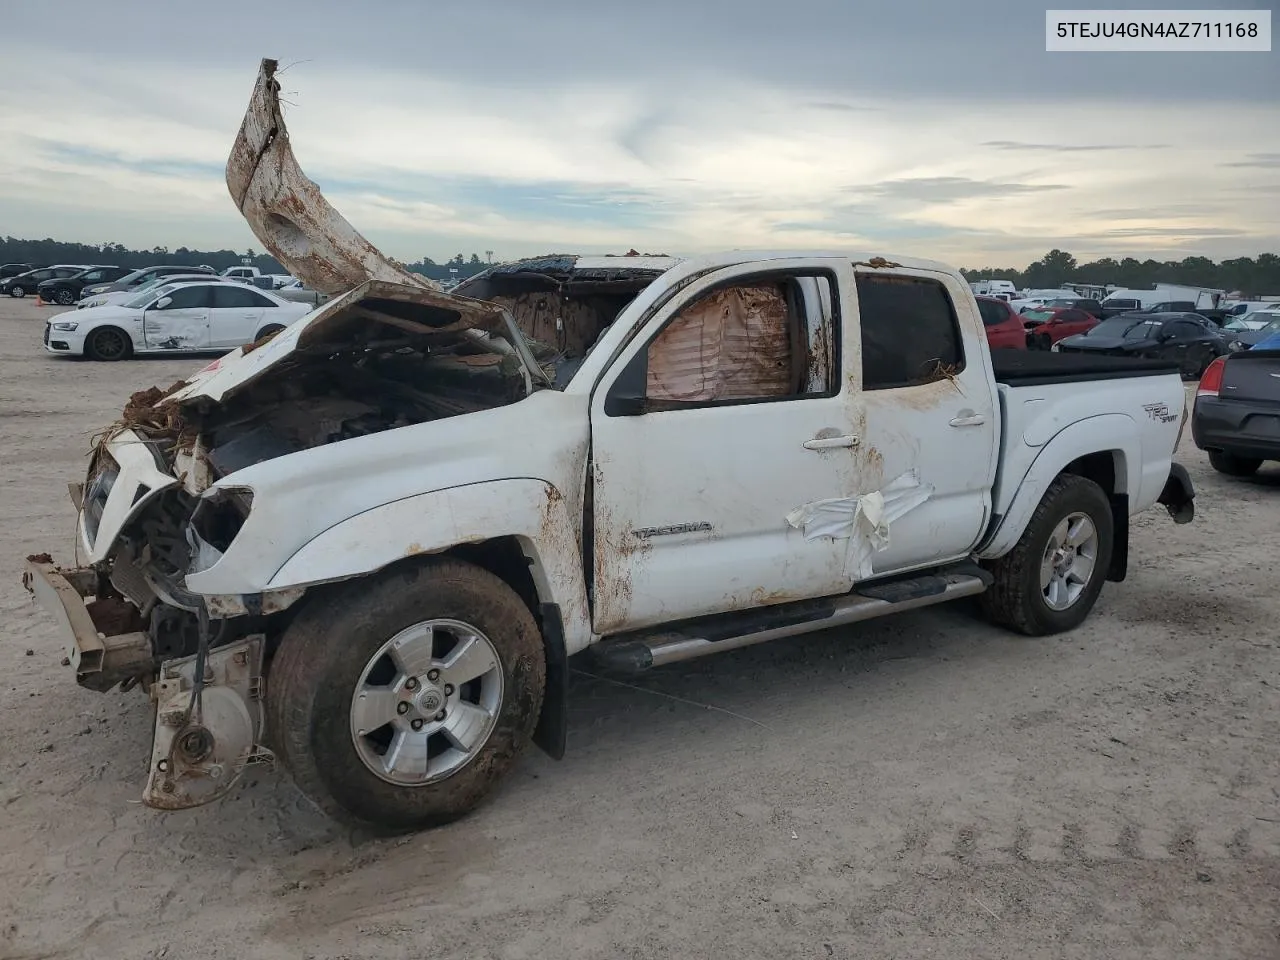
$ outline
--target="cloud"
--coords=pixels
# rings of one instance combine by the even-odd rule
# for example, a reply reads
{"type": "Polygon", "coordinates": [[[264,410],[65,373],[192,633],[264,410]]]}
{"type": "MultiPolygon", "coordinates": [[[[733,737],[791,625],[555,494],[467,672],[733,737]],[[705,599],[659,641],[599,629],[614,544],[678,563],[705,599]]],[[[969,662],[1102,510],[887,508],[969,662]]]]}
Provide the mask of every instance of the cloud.
{"type": "Polygon", "coordinates": [[[959,176],[936,176],[886,181],[870,188],[868,192],[876,196],[904,200],[915,200],[931,203],[944,203],[969,199],[1006,197],[1068,189],[1066,184],[1035,184],[972,179],[959,176]]]}
{"type": "Polygon", "coordinates": [[[1064,153],[1089,152],[1103,152],[1129,150],[1153,150],[1168,149],[1169,145],[1165,144],[1140,145],[1128,144],[1058,144],[1028,143],[1017,141],[997,140],[983,142],[981,146],[1010,151],[1030,151],[1064,153]]]}
{"type": "MultiPolygon", "coordinates": [[[[547,9],[507,0],[424,8],[407,0],[384,0],[374,16],[353,18],[337,0],[277,0],[271,16],[291,29],[252,34],[285,64],[300,61],[281,75],[292,142],[305,170],[358,228],[396,257],[448,256],[464,245],[509,257],[551,249],[622,250],[632,246],[687,252],[729,247],[873,249],[959,261],[1029,260],[1058,245],[1083,258],[1125,248],[1142,256],[1188,248],[1255,252],[1275,233],[1267,212],[1236,147],[1195,136],[1187,149],[1164,150],[1173,130],[1202,130],[1207,108],[1222,127],[1251,130],[1249,167],[1280,153],[1265,59],[1166,56],[1161,71],[1133,72],[1131,58],[1088,58],[1089,70],[1059,69],[1070,57],[1043,55],[1043,18],[1013,0],[975,0],[977,9],[896,4],[857,10],[836,0],[793,0],[785,18],[763,0],[741,0],[730,22],[717,10],[679,0],[649,0],[644,17],[574,0],[547,9]],[[1135,163],[1133,150],[1162,149],[1159,165],[1135,163]],[[1010,82],[1008,51],[1018,50],[1019,80],[1010,82]],[[1113,145],[1098,131],[1123,132],[1113,145]]],[[[195,24],[200,42],[176,44],[174,30],[192,25],[156,0],[138,0],[125,20],[89,0],[46,0],[6,10],[6,34],[27,35],[56,18],[79,24],[57,47],[12,46],[0,62],[0,219],[7,233],[174,246],[256,246],[227,195],[221,171],[250,91],[258,52],[246,54],[244,26],[261,12],[237,0],[195,24]]]]}
{"type": "Polygon", "coordinates": [[[1280,169],[1280,152],[1272,153],[1250,153],[1245,160],[1221,164],[1226,167],[1239,168],[1255,168],[1280,169]]]}

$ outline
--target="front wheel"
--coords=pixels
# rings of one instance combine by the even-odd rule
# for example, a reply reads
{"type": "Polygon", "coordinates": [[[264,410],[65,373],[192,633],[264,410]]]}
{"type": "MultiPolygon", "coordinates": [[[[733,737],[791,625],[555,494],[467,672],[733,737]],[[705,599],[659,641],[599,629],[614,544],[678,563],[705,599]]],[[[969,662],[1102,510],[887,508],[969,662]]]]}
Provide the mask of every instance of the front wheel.
{"type": "Polygon", "coordinates": [[[25,297],[26,292],[24,287],[20,285],[15,285],[10,288],[10,296],[14,298],[21,298],[25,297]]]}
{"type": "Polygon", "coordinates": [[[1208,456],[1211,465],[1216,471],[1232,477],[1250,477],[1261,467],[1262,459],[1238,457],[1221,451],[1209,451],[1208,456]]]}
{"type": "Polygon", "coordinates": [[[254,344],[266,338],[272,337],[286,328],[282,325],[278,324],[267,324],[257,332],[253,340],[254,344]]]}
{"type": "Polygon", "coordinates": [[[71,290],[63,288],[57,291],[54,298],[59,305],[71,305],[76,301],[76,297],[71,290]]]}
{"type": "Polygon", "coordinates": [[[528,607],[506,583],[478,566],[446,559],[434,560],[338,588],[309,604],[286,630],[268,677],[267,708],[270,740],[302,792],[332,817],[382,829],[405,830],[443,824],[466,814],[482,801],[530,740],[539,715],[545,684],[545,656],[539,630],[528,607]]]}
{"type": "Polygon", "coordinates": [[[86,356],[95,361],[116,361],[126,359],[132,354],[132,342],[127,333],[116,327],[102,327],[90,333],[85,343],[84,351],[86,356]]]}
{"type": "Polygon", "coordinates": [[[1084,477],[1064,473],[1051,484],[1014,549],[991,566],[996,581],[981,601],[988,620],[1032,636],[1060,633],[1075,628],[1088,616],[1100,593],[1112,558],[1114,523],[1107,496],[1097,484],[1084,477]]]}

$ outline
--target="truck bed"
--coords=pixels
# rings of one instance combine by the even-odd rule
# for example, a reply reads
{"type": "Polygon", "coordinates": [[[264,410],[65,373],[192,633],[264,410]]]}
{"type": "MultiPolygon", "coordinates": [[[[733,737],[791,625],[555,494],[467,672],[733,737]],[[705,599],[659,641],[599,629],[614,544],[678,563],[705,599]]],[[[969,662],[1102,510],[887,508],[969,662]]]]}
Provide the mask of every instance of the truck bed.
{"type": "Polygon", "coordinates": [[[1169,361],[1109,356],[1006,349],[993,349],[991,353],[995,378],[998,383],[1013,386],[1025,386],[1168,375],[1179,371],[1178,363],[1169,361]]]}

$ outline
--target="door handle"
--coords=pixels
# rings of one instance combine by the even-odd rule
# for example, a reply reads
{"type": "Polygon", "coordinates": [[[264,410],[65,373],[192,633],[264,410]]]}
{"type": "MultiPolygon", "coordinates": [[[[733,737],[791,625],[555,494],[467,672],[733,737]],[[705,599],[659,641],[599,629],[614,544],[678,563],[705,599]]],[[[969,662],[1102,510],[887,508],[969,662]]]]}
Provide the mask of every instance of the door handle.
{"type": "Polygon", "coordinates": [[[849,448],[857,446],[859,441],[856,436],[847,436],[824,437],[816,438],[802,442],[803,447],[808,450],[821,450],[839,448],[849,448]]]}
{"type": "Polygon", "coordinates": [[[986,418],[980,414],[974,414],[972,415],[960,416],[950,420],[950,425],[954,427],[960,427],[980,425],[985,423],[986,418]]]}

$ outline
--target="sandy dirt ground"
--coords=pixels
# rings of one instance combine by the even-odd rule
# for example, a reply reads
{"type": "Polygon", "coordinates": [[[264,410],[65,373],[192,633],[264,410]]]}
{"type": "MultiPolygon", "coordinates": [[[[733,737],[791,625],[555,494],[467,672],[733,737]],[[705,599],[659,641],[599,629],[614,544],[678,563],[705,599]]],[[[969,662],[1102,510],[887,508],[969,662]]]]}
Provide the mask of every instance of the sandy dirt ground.
{"type": "Polygon", "coordinates": [[[151,736],[149,705],[140,693],[98,695],[75,686],[53,621],[31,604],[19,584],[21,557],[41,550],[70,561],[74,515],[64,484],[82,478],[90,432],[113,418],[130,392],[189,374],[203,359],[96,364],[47,357],[38,343],[48,307],[0,300],[0,613],[0,958],[620,958],[767,957],[858,958],[1280,958],[1280,608],[1275,569],[1280,532],[1280,466],[1270,465],[1252,482],[1219,478],[1187,438],[1180,453],[1199,489],[1197,521],[1179,528],[1160,510],[1135,522],[1130,579],[1107,586],[1093,618],[1072,635],[1030,642],[986,626],[963,604],[758,647],[655,672],[628,689],[577,676],[568,757],[559,764],[531,751],[492,801],[461,824],[399,840],[374,840],[337,829],[310,809],[281,772],[259,772],[230,798],[200,810],[164,815],[139,805],[151,736]]]}

